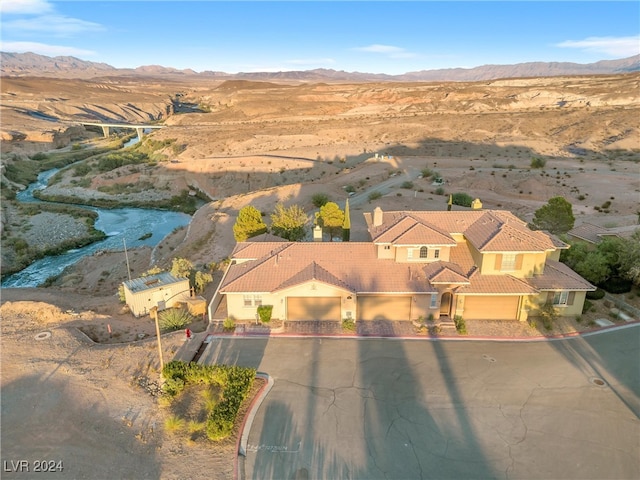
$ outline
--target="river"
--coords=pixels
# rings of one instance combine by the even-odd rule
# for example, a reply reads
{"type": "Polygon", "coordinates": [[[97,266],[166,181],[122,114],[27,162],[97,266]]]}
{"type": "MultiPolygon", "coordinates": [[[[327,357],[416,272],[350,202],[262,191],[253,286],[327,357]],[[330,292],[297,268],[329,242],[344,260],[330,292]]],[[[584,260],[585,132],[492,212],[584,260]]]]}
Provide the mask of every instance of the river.
{"type": "MultiPolygon", "coordinates": [[[[35,287],[41,284],[50,277],[58,275],[67,267],[73,265],[83,257],[101,250],[124,250],[124,241],[128,249],[143,246],[155,246],[167,235],[177,228],[187,225],[191,218],[188,214],[168,211],[134,208],[103,209],[92,207],[85,207],[97,212],[99,216],[94,226],[107,234],[107,238],[84,247],[70,250],[62,254],[43,258],[35,262],[28,267],[3,279],[0,286],[4,288],[15,287],[35,287]],[[143,240],[139,239],[149,232],[153,235],[143,240]]],[[[36,181],[23,191],[17,194],[17,200],[25,202],[40,202],[32,196],[35,190],[45,188],[50,178],[59,170],[55,169],[41,173],[36,181]]]]}

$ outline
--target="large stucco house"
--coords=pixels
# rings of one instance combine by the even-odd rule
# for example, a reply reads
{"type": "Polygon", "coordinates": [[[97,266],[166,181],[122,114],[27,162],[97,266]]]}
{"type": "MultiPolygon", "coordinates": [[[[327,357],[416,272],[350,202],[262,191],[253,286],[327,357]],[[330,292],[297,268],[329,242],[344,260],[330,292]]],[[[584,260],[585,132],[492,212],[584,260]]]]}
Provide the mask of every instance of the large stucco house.
{"type": "Polygon", "coordinates": [[[364,213],[371,241],[340,243],[252,241],[238,243],[232,253],[232,260],[209,308],[211,316],[221,301],[226,301],[226,315],[239,320],[254,319],[258,305],[273,305],[273,318],[288,320],[338,320],[348,318],[363,321],[381,319],[402,320],[461,316],[466,319],[493,319],[525,321],[532,310],[547,302],[556,306],[559,315],[572,316],[581,314],[586,293],[596,288],[559,261],[560,250],[569,246],[543,232],[530,230],[525,223],[509,212],[496,210],[434,211],[402,211],[384,212],[378,207],[371,213],[364,213]]]}

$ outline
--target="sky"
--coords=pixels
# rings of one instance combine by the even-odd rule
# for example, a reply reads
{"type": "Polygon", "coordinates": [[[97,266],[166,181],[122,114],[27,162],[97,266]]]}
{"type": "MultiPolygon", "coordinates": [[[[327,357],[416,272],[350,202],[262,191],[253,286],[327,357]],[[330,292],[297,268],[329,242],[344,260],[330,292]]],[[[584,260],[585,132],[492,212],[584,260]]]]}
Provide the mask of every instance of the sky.
{"type": "Polygon", "coordinates": [[[602,60],[618,59],[640,54],[640,5],[639,1],[505,1],[501,2],[477,1],[391,1],[281,1],[113,1],[0,0],[0,50],[4,52],[31,52],[49,56],[71,56],[120,68],[157,65],[198,71],[247,72],[271,72],[322,68],[394,75],[414,71],[461,67],[470,68],[487,64],[502,65],[536,61],[590,63],[602,60]]]}

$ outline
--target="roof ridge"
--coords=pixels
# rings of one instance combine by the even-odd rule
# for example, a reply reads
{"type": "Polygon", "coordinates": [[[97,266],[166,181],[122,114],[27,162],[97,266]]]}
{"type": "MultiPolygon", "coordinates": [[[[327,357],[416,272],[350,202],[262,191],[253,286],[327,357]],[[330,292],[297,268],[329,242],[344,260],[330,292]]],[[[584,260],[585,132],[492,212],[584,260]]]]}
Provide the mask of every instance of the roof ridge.
{"type": "Polygon", "coordinates": [[[290,247],[294,242],[289,242],[287,243],[283,243],[281,247],[277,247],[269,253],[257,259],[248,262],[244,262],[239,265],[245,265],[248,267],[244,272],[240,272],[240,274],[234,278],[229,280],[229,282],[224,286],[225,288],[232,284],[250,272],[261,266],[269,260],[274,257],[274,252],[275,250],[275,255],[279,255],[283,251],[290,247]],[[253,265],[246,265],[251,263],[253,265]]]}

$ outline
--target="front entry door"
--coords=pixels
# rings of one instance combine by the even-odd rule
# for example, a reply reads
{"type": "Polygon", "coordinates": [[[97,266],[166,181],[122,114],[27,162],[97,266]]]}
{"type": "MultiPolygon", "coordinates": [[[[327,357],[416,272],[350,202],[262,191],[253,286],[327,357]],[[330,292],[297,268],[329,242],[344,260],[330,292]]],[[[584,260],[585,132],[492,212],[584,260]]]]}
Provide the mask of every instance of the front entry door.
{"type": "Polygon", "coordinates": [[[441,299],[440,312],[440,316],[449,316],[450,314],[452,298],[452,294],[449,292],[444,292],[441,299]]]}

